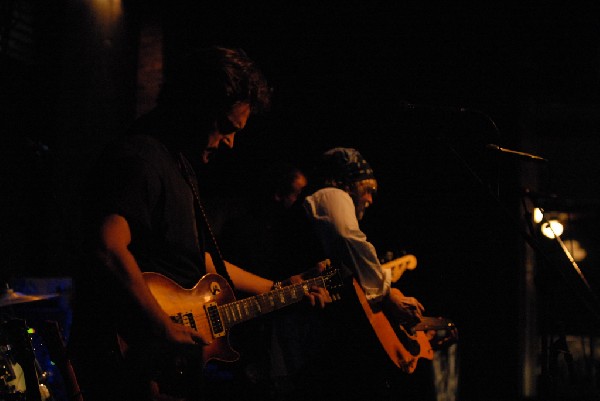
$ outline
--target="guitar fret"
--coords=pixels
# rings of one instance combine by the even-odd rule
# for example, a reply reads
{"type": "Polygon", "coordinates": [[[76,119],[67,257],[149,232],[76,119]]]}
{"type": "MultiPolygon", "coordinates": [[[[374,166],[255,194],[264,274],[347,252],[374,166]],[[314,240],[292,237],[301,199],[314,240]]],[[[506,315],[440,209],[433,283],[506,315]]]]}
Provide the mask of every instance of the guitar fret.
{"type": "Polygon", "coordinates": [[[244,304],[245,312],[247,317],[251,317],[252,316],[251,309],[251,305],[248,300],[244,300],[244,304]]]}
{"type": "Polygon", "coordinates": [[[226,322],[227,320],[228,326],[231,326],[232,325],[233,317],[231,307],[231,305],[227,304],[229,305],[224,305],[219,308],[224,311],[225,317],[226,322]]]}
{"type": "Polygon", "coordinates": [[[302,299],[305,293],[309,291],[310,287],[315,285],[320,286],[324,286],[324,281],[322,277],[318,277],[297,284],[293,284],[280,289],[270,291],[270,292],[239,300],[230,303],[219,307],[222,317],[224,325],[229,328],[236,324],[250,319],[262,314],[270,312],[284,307],[291,303],[297,302],[302,299]]]}
{"type": "MultiPolygon", "coordinates": [[[[235,302],[235,307],[234,311],[237,312],[238,315],[240,320],[242,319],[241,309],[239,305],[239,302],[235,302]]],[[[235,319],[237,320],[238,318],[236,315],[235,319]]]]}
{"type": "Polygon", "coordinates": [[[254,303],[257,311],[260,314],[262,314],[262,310],[260,304],[260,303],[257,298],[254,303]]]}
{"type": "Polygon", "coordinates": [[[228,306],[228,309],[230,313],[230,316],[232,324],[237,320],[235,310],[235,306],[236,305],[232,304],[228,306]]]}
{"type": "Polygon", "coordinates": [[[233,319],[232,318],[231,310],[229,305],[226,305],[223,307],[222,308],[225,312],[226,319],[229,327],[233,326],[232,325],[231,323],[233,319]]]}
{"type": "Polygon", "coordinates": [[[231,319],[231,323],[232,325],[237,321],[235,304],[233,303],[229,305],[228,309],[230,313],[231,319]]]}
{"type": "Polygon", "coordinates": [[[245,320],[247,320],[249,313],[247,306],[247,302],[245,300],[241,300],[238,305],[238,306],[240,310],[240,319],[245,320]]]}
{"type": "Polygon", "coordinates": [[[267,313],[272,311],[273,309],[272,301],[270,296],[267,292],[267,294],[261,294],[258,298],[257,296],[257,301],[259,305],[263,305],[261,307],[263,310],[264,308],[263,313],[267,313]]]}
{"type": "Polygon", "coordinates": [[[247,313],[249,318],[255,317],[256,316],[260,313],[256,306],[256,300],[254,299],[248,299],[244,301],[247,307],[247,313]]]}

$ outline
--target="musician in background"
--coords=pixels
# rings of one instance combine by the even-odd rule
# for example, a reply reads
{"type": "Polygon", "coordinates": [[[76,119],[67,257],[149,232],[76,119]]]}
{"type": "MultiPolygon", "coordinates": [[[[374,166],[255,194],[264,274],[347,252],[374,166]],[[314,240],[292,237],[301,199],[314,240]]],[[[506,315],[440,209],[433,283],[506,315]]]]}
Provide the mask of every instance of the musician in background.
{"type": "Polygon", "coordinates": [[[293,209],[298,207],[297,202],[307,184],[307,177],[301,169],[289,163],[272,163],[256,176],[253,191],[247,191],[239,197],[240,202],[235,206],[236,214],[230,214],[223,224],[219,236],[219,242],[223,251],[227,255],[230,262],[242,266],[253,273],[279,281],[289,277],[288,271],[298,264],[287,251],[293,234],[296,229],[295,222],[291,220],[293,209]]]}
{"type": "MultiPolygon", "coordinates": [[[[294,173],[294,169],[279,167],[277,171],[268,171],[268,177],[278,177],[277,182],[285,183],[283,187],[266,185],[258,186],[267,191],[267,197],[254,193],[259,200],[249,213],[252,218],[246,218],[232,225],[233,229],[226,230],[227,254],[235,255],[240,264],[261,270],[268,277],[277,279],[297,274],[318,261],[329,258],[333,266],[342,268],[347,278],[357,277],[374,308],[385,306],[409,325],[416,324],[422,316],[423,306],[414,298],[404,296],[397,288],[391,288],[391,271],[382,269],[374,247],[359,228],[359,221],[372,201],[378,186],[372,168],[355,149],[336,148],[325,153],[314,174],[308,177],[308,185],[301,193],[294,189],[294,184],[304,184],[304,180],[294,173]],[[262,263],[254,267],[249,256],[251,248],[257,257],[262,263]]],[[[388,360],[370,327],[361,327],[361,323],[367,324],[365,315],[352,291],[352,281],[346,280],[341,291],[341,300],[316,313],[307,313],[306,309],[294,307],[284,309],[268,316],[265,331],[271,330],[270,342],[260,346],[270,348],[269,368],[272,401],[297,401],[309,398],[320,400],[340,399],[345,401],[354,399],[391,400],[407,391],[405,383],[400,383],[403,374],[388,360]]],[[[254,339],[252,345],[256,347],[260,344],[254,339]]],[[[428,398],[406,398],[423,400],[428,398]]]]}
{"type": "MultiPolygon", "coordinates": [[[[108,147],[94,166],[85,194],[84,235],[84,263],[75,277],[74,321],[69,345],[72,358],[86,401],[171,399],[186,400],[217,399],[226,389],[211,395],[203,379],[200,359],[201,347],[213,340],[188,327],[175,323],[163,310],[146,283],[142,272],[158,272],[184,288],[192,288],[206,272],[218,272],[229,277],[237,290],[252,294],[268,292],[275,286],[275,282],[250,273],[222,259],[210,229],[201,227],[207,224],[202,207],[197,204],[202,191],[194,172],[215,157],[221,148],[233,148],[235,135],[244,128],[250,116],[267,109],[270,99],[270,89],[256,65],[242,50],[212,47],[195,52],[176,65],[162,88],[156,108],[136,121],[130,132],[108,147]],[[190,358],[169,358],[183,353],[190,358]]],[[[331,299],[324,289],[313,288],[306,295],[311,304],[322,306],[331,299]]]]}
{"type": "MultiPolygon", "coordinates": [[[[325,257],[318,251],[320,245],[311,233],[311,228],[303,210],[304,189],[307,185],[307,174],[294,164],[281,162],[268,165],[257,175],[255,189],[246,193],[241,212],[224,223],[219,240],[230,261],[256,274],[278,281],[303,272],[325,257]]],[[[296,373],[312,359],[307,355],[311,343],[312,315],[318,315],[320,311],[313,311],[298,303],[252,322],[259,329],[246,325],[235,333],[233,339],[241,350],[245,349],[246,374],[256,381],[254,385],[247,388],[247,393],[258,387],[266,387],[273,401],[293,399],[296,393],[293,383],[296,373]],[[260,331],[265,334],[259,337],[254,334],[260,331]]]]}
{"type": "MultiPolygon", "coordinates": [[[[377,188],[377,181],[370,165],[356,149],[339,147],[328,150],[323,155],[310,182],[316,186],[303,202],[304,210],[320,244],[325,257],[344,270],[346,276],[355,278],[362,288],[369,304],[376,310],[383,309],[409,327],[419,322],[423,315],[424,307],[416,298],[406,296],[397,288],[391,286],[391,274],[389,269],[382,269],[375,249],[358,225],[366,210],[373,203],[377,188]]],[[[303,372],[304,382],[326,399],[338,395],[339,399],[350,400],[359,399],[384,400],[391,399],[395,393],[391,376],[396,375],[392,367],[386,365],[385,355],[375,355],[381,350],[379,344],[366,334],[357,334],[359,315],[364,314],[360,308],[353,308],[343,301],[335,304],[323,311],[329,317],[329,321],[321,321],[324,341],[319,347],[321,356],[303,372]],[[327,377],[320,375],[321,371],[329,373],[327,377]]],[[[346,288],[353,286],[346,280],[346,288]]],[[[346,292],[345,297],[352,297],[346,292]]]]}
{"type": "Polygon", "coordinates": [[[391,274],[389,270],[382,269],[374,246],[369,242],[359,226],[359,221],[363,218],[367,208],[373,204],[378,184],[370,165],[356,149],[339,147],[326,151],[323,155],[316,170],[315,181],[318,188],[304,200],[304,206],[307,213],[327,257],[345,267],[358,281],[362,287],[368,300],[372,304],[384,302],[394,305],[393,312],[411,325],[420,322],[424,308],[416,298],[404,296],[397,288],[391,288],[391,274]]]}

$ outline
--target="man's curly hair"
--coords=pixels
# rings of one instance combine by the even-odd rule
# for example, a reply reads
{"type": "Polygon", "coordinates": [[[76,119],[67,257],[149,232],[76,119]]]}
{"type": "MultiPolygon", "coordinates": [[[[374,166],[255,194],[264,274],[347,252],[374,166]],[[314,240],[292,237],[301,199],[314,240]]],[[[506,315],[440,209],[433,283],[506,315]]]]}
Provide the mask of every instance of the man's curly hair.
{"type": "Polygon", "coordinates": [[[221,112],[229,110],[235,103],[249,103],[253,114],[268,110],[270,106],[271,89],[262,73],[254,61],[249,58],[243,50],[214,46],[209,48],[199,49],[189,54],[174,64],[163,84],[157,102],[159,106],[174,107],[203,107],[206,111],[221,112]]]}

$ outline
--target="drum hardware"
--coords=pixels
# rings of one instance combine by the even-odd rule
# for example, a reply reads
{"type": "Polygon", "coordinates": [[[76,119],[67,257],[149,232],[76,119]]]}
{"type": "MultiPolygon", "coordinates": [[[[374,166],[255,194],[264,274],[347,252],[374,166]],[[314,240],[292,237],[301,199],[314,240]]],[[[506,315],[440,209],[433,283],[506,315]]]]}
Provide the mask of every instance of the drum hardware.
{"type": "Polygon", "coordinates": [[[35,356],[34,350],[28,328],[23,319],[11,319],[0,323],[0,399],[4,401],[50,401],[52,397],[48,388],[44,382],[47,378],[47,373],[43,372],[35,356]]]}
{"type": "Polygon", "coordinates": [[[83,396],[77,380],[75,372],[67,353],[66,342],[58,322],[50,320],[46,320],[39,327],[41,333],[46,343],[49,354],[60,372],[63,378],[66,393],[71,395],[68,398],[73,401],[83,401],[83,396]]]}
{"type": "Polygon", "coordinates": [[[25,390],[25,385],[23,376],[23,372],[19,364],[15,360],[12,354],[12,348],[10,344],[6,344],[3,340],[0,349],[0,394],[17,393],[23,393],[25,390]]]}

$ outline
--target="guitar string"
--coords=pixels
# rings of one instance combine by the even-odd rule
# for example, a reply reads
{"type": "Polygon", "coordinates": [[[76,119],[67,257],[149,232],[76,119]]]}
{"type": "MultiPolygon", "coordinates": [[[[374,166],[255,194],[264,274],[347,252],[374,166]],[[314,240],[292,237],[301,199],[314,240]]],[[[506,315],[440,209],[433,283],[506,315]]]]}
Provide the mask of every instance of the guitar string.
{"type": "MultiPolygon", "coordinates": [[[[324,277],[318,277],[285,287],[280,290],[275,290],[265,293],[256,295],[256,296],[235,301],[222,305],[216,305],[221,317],[223,315],[222,311],[229,310],[230,312],[234,305],[237,306],[241,305],[245,306],[242,310],[251,310],[252,312],[261,314],[264,312],[259,312],[260,304],[259,298],[264,303],[262,304],[267,306],[272,293],[281,293],[287,298],[286,292],[291,294],[291,288],[297,290],[306,285],[321,284],[324,289],[326,286],[324,277]],[[256,302],[252,302],[252,300],[256,300],[256,302]]],[[[210,325],[210,319],[206,313],[192,313],[192,317],[200,322],[210,325]]],[[[247,313],[246,316],[240,316],[240,321],[248,317],[253,317],[253,313],[247,313]]],[[[277,310],[277,302],[272,306],[273,310],[277,310]]],[[[288,304],[288,302],[283,302],[279,308],[288,304]]],[[[227,324],[233,323],[228,319],[227,320],[227,324]]],[[[268,307],[267,313],[271,311],[268,307]]],[[[221,321],[225,321],[222,317],[221,321]]]]}

